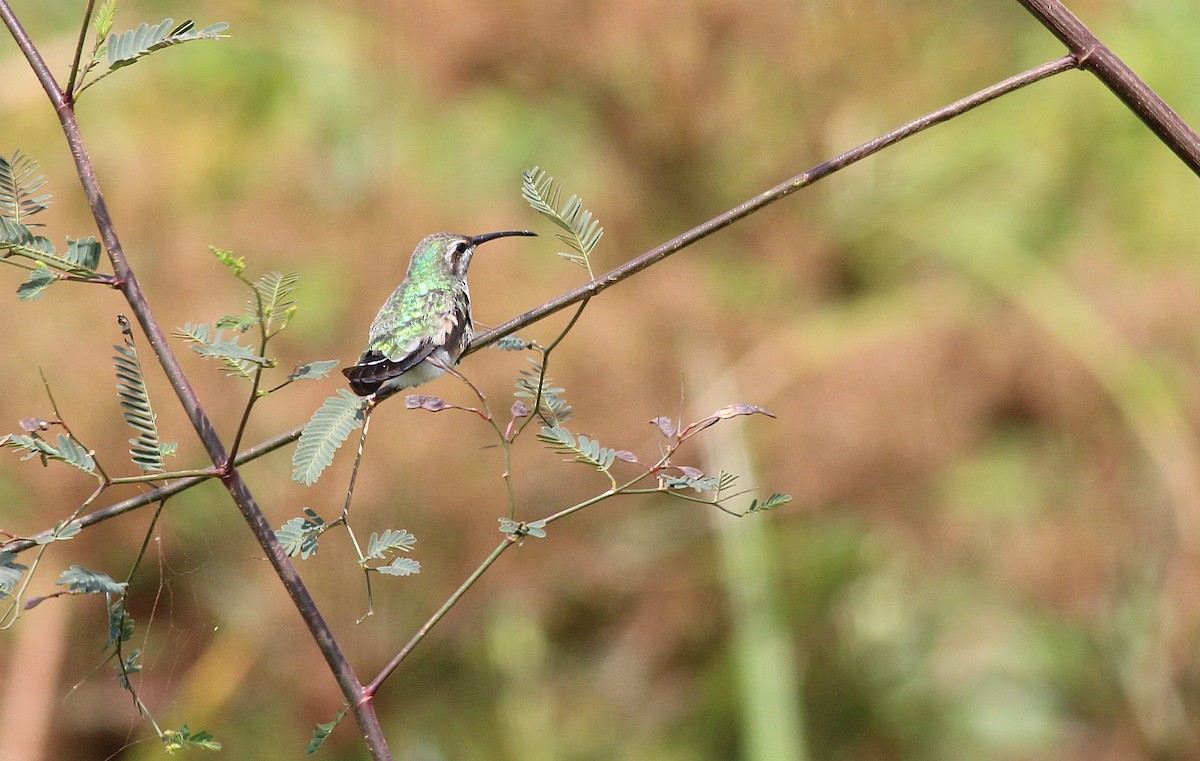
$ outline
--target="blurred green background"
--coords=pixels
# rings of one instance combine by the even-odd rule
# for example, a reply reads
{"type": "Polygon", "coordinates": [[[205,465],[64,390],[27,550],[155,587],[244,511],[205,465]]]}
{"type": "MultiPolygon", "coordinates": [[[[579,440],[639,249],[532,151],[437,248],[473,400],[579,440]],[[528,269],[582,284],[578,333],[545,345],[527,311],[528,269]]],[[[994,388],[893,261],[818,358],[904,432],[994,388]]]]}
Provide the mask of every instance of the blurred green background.
{"type": "MultiPolygon", "coordinates": [[[[651,457],[658,414],[695,419],[730,401],[764,404],[779,416],[720,425],[682,460],[797,499],[779,512],[741,520],[657,497],[628,498],[586,511],[505,556],[385,686],[377,702],[398,760],[1188,759],[1200,756],[1200,263],[1200,183],[1091,76],[1072,71],[956,119],[753,216],[597,298],[554,358],[552,374],[577,410],[571,429],[651,457]]],[[[231,22],[230,39],[163,52],[89,90],[78,108],[86,139],[128,253],[165,327],[238,311],[245,296],[206,250],[211,243],[248,257],[250,272],[300,271],[302,309],[275,346],[282,364],[358,356],[375,310],[402,276],[412,245],[427,232],[535,228],[546,237],[485,248],[471,270],[477,321],[495,325],[582,282],[582,271],[556,258],[549,227],[520,201],[520,171],[539,164],[582,198],[607,228],[595,260],[602,272],[786,178],[927,111],[1064,52],[1017,3],[916,0],[509,2],[121,2],[117,29],[168,17],[231,22]]],[[[210,729],[232,759],[299,757],[314,724],[333,717],[342,699],[308,635],[222,488],[210,483],[169,502],[130,601],[147,667],[137,686],[161,725],[210,729]]],[[[402,527],[416,533],[420,576],[376,583],[376,615],[355,626],[367,603],[350,546],[336,533],[301,568],[364,679],[370,678],[498,541],[496,517],[506,511],[500,457],[487,428],[469,415],[413,413],[394,403],[377,413],[354,508],[359,532],[402,527]]],[[[107,669],[89,676],[106,633],[98,599],[46,602],[0,638],[0,739],[5,759],[151,759],[163,752],[107,669]]],[[[22,272],[4,267],[2,432],[28,416],[51,417],[37,369],[44,371],[72,428],[119,472],[129,436],[114,402],[110,355],[124,303],[104,289],[58,284],[36,303],[15,300],[22,272]]],[[[1200,123],[1200,6],[1192,0],[1074,0],[1069,5],[1188,120],[1200,123]]],[[[40,159],[56,201],[44,218],[55,241],[94,232],[53,113],[10,39],[0,43],[0,149],[40,159]]],[[[0,468],[0,529],[27,535],[51,526],[88,495],[92,481],[63,467],[44,469],[5,453],[0,468]]],[[[524,518],[541,517],[604,488],[603,479],[529,442],[519,447],[513,469],[524,518]]],[[[151,518],[145,511],[106,523],[49,552],[31,590],[42,595],[72,562],[123,577],[151,518]]],[[[289,448],[245,469],[274,526],[308,507],[336,516],[352,459],[344,452],[316,488],[290,481],[289,448]]],[[[33,37],[64,79],[83,2],[15,2],[33,37]]],[[[340,379],[300,384],[260,405],[247,437],[252,443],[304,422],[340,379]]],[[[180,346],[205,406],[228,436],[247,389],[180,346]]],[[[523,356],[487,350],[462,368],[504,410],[523,356]]],[[[179,467],[203,466],[203,455],[161,376],[150,380],[165,439],[180,441],[179,467]]],[[[349,720],[321,751],[329,760],[367,757],[349,720]]],[[[441,379],[428,392],[470,404],[462,385],[441,379]]],[[[562,315],[521,333],[545,341],[565,322],[562,315]]]]}

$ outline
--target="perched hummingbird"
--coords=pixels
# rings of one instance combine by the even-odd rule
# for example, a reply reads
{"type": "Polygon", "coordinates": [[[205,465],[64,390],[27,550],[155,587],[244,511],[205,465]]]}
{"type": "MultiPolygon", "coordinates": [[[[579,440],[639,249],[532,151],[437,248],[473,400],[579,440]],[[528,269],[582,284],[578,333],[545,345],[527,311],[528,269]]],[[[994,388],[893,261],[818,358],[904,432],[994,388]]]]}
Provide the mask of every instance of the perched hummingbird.
{"type": "Polygon", "coordinates": [[[471,340],[473,327],[467,272],[477,245],[506,236],[536,236],[533,232],[517,230],[467,236],[450,233],[435,233],[420,241],[413,253],[405,278],[384,304],[370,327],[368,346],[356,365],[343,370],[354,393],[366,397],[382,389],[392,391],[419,385],[438,377],[457,362],[471,340]]]}

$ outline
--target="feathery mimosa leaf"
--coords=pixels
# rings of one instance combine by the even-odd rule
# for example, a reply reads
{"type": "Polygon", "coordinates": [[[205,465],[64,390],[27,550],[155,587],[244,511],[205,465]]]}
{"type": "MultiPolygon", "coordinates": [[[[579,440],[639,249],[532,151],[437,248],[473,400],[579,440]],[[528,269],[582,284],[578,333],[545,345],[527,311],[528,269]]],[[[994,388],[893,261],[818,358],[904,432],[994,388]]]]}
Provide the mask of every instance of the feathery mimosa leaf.
{"type": "Polygon", "coordinates": [[[546,444],[556,453],[573,455],[573,461],[590,465],[601,471],[608,471],[617,456],[615,450],[602,447],[599,442],[582,435],[576,436],[563,427],[543,427],[537,435],[538,440],[546,444]]]}
{"type": "Polygon", "coordinates": [[[188,20],[173,28],[174,19],[168,18],[153,26],[143,23],[135,30],[130,30],[120,34],[111,34],[108,39],[107,48],[109,70],[114,71],[134,63],[144,57],[164,48],[186,42],[202,39],[220,39],[229,25],[224,22],[215,23],[201,30],[196,30],[194,22],[188,20]]]}
{"type": "Polygon", "coordinates": [[[210,329],[210,325],[186,323],[182,327],[174,331],[173,335],[191,343],[193,351],[203,356],[220,359],[228,371],[227,375],[253,380],[256,366],[269,367],[274,365],[273,360],[258,355],[253,348],[240,345],[236,337],[225,341],[222,329],[210,329]]]}
{"type": "Polygon", "coordinates": [[[316,361],[299,365],[295,369],[288,377],[289,381],[324,378],[339,364],[339,360],[328,360],[316,361]]]}
{"type": "Polygon", "coordinates": [[[16,293],[20,300],[37,300],[41,298],[47,288],[58,280],[58,276],[51,269],[41,262],[37,262],[26,281],[17,287],[16,293]]]}
{"type": "Polygon", "coordinates": [[[28,567],[16,561],[16,554],[11,552],[0,552],[0,599],[11,597],[13,591],[19,583],[24,572],[28,567]]]}
{"type": "Polygon", "coordinates": [[[337,395],[327,398],[304,428],[293,456],[293,479],[305,485],[310,485],[316,482],[325,468],[331,464],[335,453],[352,431],[362,426],[365,416],[366,401],[344,389],[337,389],[337,395]]]}
{"type": "Polygon", "coordinates": [[[91,454],[76,441],[65,434],[58,434],[55,445],[35,435],[8,434],[0,438],[0,446],[22,450],[26,453],[21,459],[25,461],[39,456],[44,464],[49,460],[64,462],[95,476],[95,462],[91,454]]]}
{"type": "Polygon", "coordinates": [[[555,235],[575,252],[559,252],[560,256],[585,268],[592,275],[590,255],[603,234],[603,229],[590,211],[583,209],[582,200],[573,194],[559,209],[560,189],[549,174],[535,166],[522,173],[522,195],[534,210],[548,218],[567,233],[555,235]]]}
{"type": "Polygon", "coordinates": [[[349,705],[342,709],[334,720],[330,722],[316,724],[313,734],[309,744],[305,750],[305,755],[313,755],[318,751],[332,732],[342,721],[349,712],[349,705]]]}
{"type": "Polygon", "coordinates": [[[327,528],[327,523],[317,514],[309,508],[304,508],[307,517],[298,517],[290,519],[275,533],[276,539],[280,542],[289,558],[299,555],[302,559],[306,559],[318,551],[318,538],[327,528]]]}
{"type": "Polygon", "coordinates": [[[28,226],[39,226],[26,220],[49,207],[52,196],[48,194],[35,194],[47,184],[43,175],[37,174],[38,162],[30,157],[15,151],[11,159],[0,155],[0,217],[8,221],[28,226]]]}
{"type": "Polygon", "coordinates": [[[522,369],[517,380],[514,395],[520,399],[536,400],[537,412],[550,427],[556,427],[570,419],[573,413],[573,408],[561,395],[565,389],[553,386],[549,376],[545,374],[543,364],[531,357],[529,360],[533,368],[522,369]]]}
{"type": "Polygon", "coordinates": [[[127,586],[126,582],[117,582],[108,575],[102,572],[89,570],[78,565],[73,565],[63,572],[55,583],[58,586],[66,586],[72,593],[87,594],[107,594],[120,595],[124,593],[127,586]]]}
{"type": "Polygon", "coordinates": [[[128,441],[131,445],[130,454],[132,461],[144,472],[162,472],[164,468],[163,456],[164,448],[160,440],[156,422],[156,415],[152,408],[128,319],[121,315],[118,319],[124,336],[124,343],[113,347],[116,353],[113,357],[119,401],[123,418],[134,429],[137,437],[128,441]]]}
{"type": "Polygon", "coordinates": [[[284,329],[298,307],[291,297],[299,278],[299,273],[289,273],[269,272],[254,282],[248,301],[249,311],[256,315],[269,335],[284,329]]]}
{"type": "Polygon", "coordinates": [[[752,500],[752,505],[748,508],[747,513],[763,512],[780,506],[788,503],[792,501],[792,496],[784,493],[773,493],[765,500],[760,502],[756,499],[752,500]]]}
{"type": "Polygon", "coordinates": [[[411,551],[416,541],[416,537],[404,529],[397,530],[387,529],[381,534],[372,533],[364,559],[384,559],[387,553],[393,551],[411,551]]]}
{"type": "Polygon", "coordinates": [[[93,21],[93,25],[97,38],[102,40],[110,34],[115,19],[116,7],[116,0],[106,0],[97,10],[93,21]]]}
{"type": "Polygon", "coordinates": [[[400,556],[393,559],[389,564],[377,567],[374,570],[387,575],[398,576],[407,576],[419,573],[421,569],[420,562],[408,557],[400,556]]]}

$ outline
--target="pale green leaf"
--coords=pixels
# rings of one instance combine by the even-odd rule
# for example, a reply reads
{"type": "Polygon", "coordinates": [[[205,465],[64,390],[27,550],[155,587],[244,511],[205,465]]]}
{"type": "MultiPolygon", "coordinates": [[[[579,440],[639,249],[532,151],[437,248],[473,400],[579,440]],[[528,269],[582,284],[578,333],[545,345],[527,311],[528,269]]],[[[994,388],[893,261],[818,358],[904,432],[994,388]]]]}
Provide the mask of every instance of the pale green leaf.
{"type": "Polygon", "coordinates": [[[325,468],[330,465],[337,450],[351,433],[364,423],[366,401],[344,389],[338,389],[336,396],[327,398],[304,428],[293,457],[293,479],[306,485],[315,483],[325,468]]]}

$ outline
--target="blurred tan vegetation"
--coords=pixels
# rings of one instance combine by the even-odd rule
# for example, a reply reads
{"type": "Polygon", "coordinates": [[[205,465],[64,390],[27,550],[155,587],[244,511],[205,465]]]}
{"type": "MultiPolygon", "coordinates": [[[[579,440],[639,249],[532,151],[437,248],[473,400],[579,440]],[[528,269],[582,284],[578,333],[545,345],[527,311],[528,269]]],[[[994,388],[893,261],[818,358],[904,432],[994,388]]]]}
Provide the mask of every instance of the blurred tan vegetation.
{"type": "MultiPolygon", "coordinates": [[[[693,462],[709,469],[740,462],[745,483],[796,495],[781,511],[741,521],[660,498],[630,498],[586,511],[503,557],[383,689],[377,701],[397,759],[643,759],[1188,759],[1200,755],[1200,384],[1200,188],[1195,177],[1092,77],[1072,71],[952,121],[759,213],[597,298],[553,360],[552,374],[578,412],[571,427],[616,448],[656,452],[655,415],[698,417],[729,401],[765,404],[779,416],[720,426],[693,462]],[[753,700],[767,682],[790,692],[780,701],[753,700]]],[[[250,272],[300,271],[302,309],[276,345],[282,364],[358,356],[374,311],[402,276],[414,242],[431,230],[550,229],[520,201],[520,170],[539,164],[580,195],[607,227],[595,261],[601,272],[810,166],[960,96],[1063,53],[1057,42],[1013,2],[706,1],[163,2],[123,0],[116,27],[171,17],[231,22],[231,39],[165,51],[87,91],[78,113],[124,243],[164,326],[214,319],[239,308],[244,295],[206,250],[211,243],[248,257],[250,272]]],[[[308,635],[224,491],[214,482],[169,501],[129,603],[146,656],[138,688],[162,725],[210,729],[232,759],[299,757],[314,723],[331,719],[342,700],[308,635]]],[[[354,507],[359,532],[403,527],[417,534],[421,575],[375,583],[377,615],[355,626],[367,603],[350,546],[336,533],[301,568],[363,678],[371,677],[495,544],[506,499],[488,429],[467,414],[406,412],[397,402],[377,412],[354,507]]],[[[152,759],[163,752],[106,669],[90,676],[105,634],[103,605],[92,598],[46,602],[0,638],[0,708],[5,759],[152,759]]],[[[110,464],[122,463],[130,434],[114,405],[111,353],[123,304],[115,292],[60,283],[38,302],[17,302],[18,270],[3,268],[1,432],[28,416],[51,416],[37,369],[42,368],[72,428],[110,464]]],[[[1192,0],[1076,0],[1069,5],[1192,124],[1200,123],[1200,6],[1192,0]]],[[[0,151],[39,158],[56,197],[46,220],[55,240],[94,232],[52,111],[10,41],[0,43],[0,151]]],[[[477,320],[494,325],[582,282],[546,237],[485,248],[471,271],[477,320]]],[[[89,478],[2,454],[0,529],[27,535],[54,525],[89,493],[89,478]]],[[[104,524],[49,552],[31,592],[42,595],[72,562],[123,577],[151,519],[145,510],[104,524]]],[[[348,449],[314,489],[290,481],[289,449],[249,465],[246,476],[276,527],[308,506],[335,516],[348,475],[348,449]]],[[[528,440],[513,466],[525,518],[543,516],[603,488],[603,480],[528,440]]],[[[71,54],[80,1],[15,4],[60,77],[71,54]]],[[[249,443],[301,424],[341,379],[302,383],[259,406],[249,443]]],[[[179,346],[203,402],[227,436],[234,429],[247,388],[179,346]]],[[[462,369],[504,410],[524,357],[488,350],[469,357],[462,369]]],[[[150,376],[164,438],[180,442],[178,466],[203,466],[203,454],[161,377],[150,376]]],[[[328,760],[366,757],[349,720],[321,751],[328,760]]],[[[470,404],[466,388],[443,378],[428,391],[470,404]]],[[[548,341],[565,315],[521,333],[548,341]]]]}

